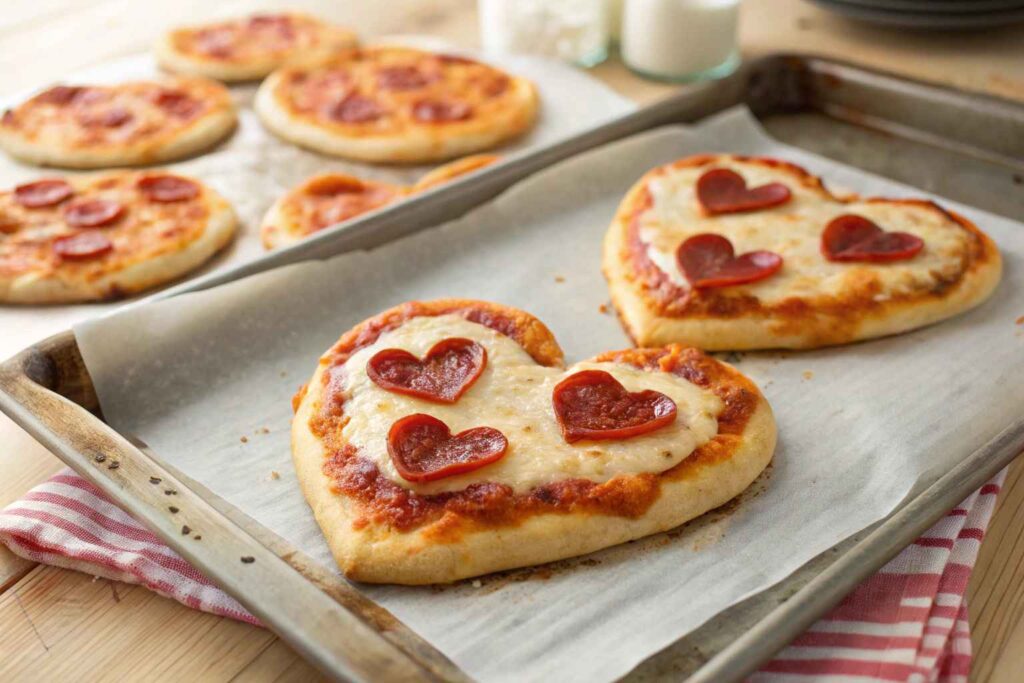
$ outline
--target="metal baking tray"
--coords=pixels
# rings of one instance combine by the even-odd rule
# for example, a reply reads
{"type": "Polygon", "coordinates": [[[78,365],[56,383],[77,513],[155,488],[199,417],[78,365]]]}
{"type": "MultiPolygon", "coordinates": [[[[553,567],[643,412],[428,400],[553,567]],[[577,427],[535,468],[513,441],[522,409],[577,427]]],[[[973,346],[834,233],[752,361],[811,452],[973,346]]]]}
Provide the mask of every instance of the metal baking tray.
{"type": "MultiPolygon", "coordinates": [[[[306,241],[226,272],[200,278],[156,294],[154,299],[207,288],[277,266],[371,247],[458,217],[531,173],[591,148],[664,124],[692,122],[739,103],[746,103],[772,135],[783,142],[1021,221],[1024,213],[1024,106],[917,82],[819,58],[781,55],[748,64],[726,80],[703,84],[555,145],[518,155],[497,166],[422,195],[380,213],[327,230],[306,241]]],[[[174,470],[131,435],[117,433],[106,424],[73,334],[69,330],[32,346],[0,366],[0,409],[59,457],[156,532],[179,553],[202,570],[330,678],[359,681],[467,680],[454,664],[351,585],[328,572],[204,488],[174,470]],[[202,520],[204,543],[187,542],[180,529],[185,519],[202,520]],[[169,496],[181,512],[172,516],[166,509],[169,496]]],[[[817,557],[781,583],[730,608],[695,631],[638,665],[627,680],[738,681],[758,667],[975,489],[1024,451],[1024,420],[1010,426],[949,471],[922,482],[890,516],[817,557]]]]}

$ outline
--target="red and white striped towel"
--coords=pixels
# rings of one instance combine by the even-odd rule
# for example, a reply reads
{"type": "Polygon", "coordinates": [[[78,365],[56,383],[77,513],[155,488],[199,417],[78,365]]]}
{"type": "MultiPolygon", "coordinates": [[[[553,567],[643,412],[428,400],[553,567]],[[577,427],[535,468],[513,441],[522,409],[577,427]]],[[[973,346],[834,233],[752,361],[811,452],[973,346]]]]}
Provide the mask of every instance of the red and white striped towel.
{"type": "MultiPolygon", "coordinates": [[[[971,661],[971,645],[964,592],[1005,475],[1004,471],[932,527],[927,533],[860,586],[840,604],[753,676],[754,683],[785,681],[938,681],[944,683],[966,683],[971,661]]],[[[151,533],[72,471],[65,469],[0,512],[0,540],[17,554],[27,559],[140,585],[194,608],[258,625],[258,621],[151,533]]]]}

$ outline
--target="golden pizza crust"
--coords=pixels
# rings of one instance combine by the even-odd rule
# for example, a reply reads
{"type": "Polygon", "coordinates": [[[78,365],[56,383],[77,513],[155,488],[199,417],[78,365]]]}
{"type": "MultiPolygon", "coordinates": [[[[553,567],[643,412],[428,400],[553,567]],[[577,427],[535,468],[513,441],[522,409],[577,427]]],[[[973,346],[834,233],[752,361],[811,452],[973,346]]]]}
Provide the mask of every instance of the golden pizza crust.
{"type": "Polygon", "coordinates": [[[284,65],[311,66],[325,60],[338,51],[356,46],[358,41],[354,33],[344,28],[327,24],[314,17],[296,12],[285,12],[273,16],[288,18],[297,34],[290,46],[261,50],[257,40],[245,45],[242,49],[230,51],[220,56],[189,48],[201,31],[241,31],[248,22],[258,19],[260,15],[237,20],[175,29],[162,35],[153,48],[157,62],[165,70],[184,75],[204,77],[226,82],[237,82],[261,79],[284,65]]]}
{"type": "Polygon", "coordinates": [[[11,192],[0,192],[0,216],[31,215],[35,230],[46,236],[29,248],[16,245],[17,233],[0,231],[0,302],[16,304],[52,304],[110,300],[129,296],[172,281],[196,269],[232,241],[237,227],[237,217],[226,200],[210,188],[191,178],[200,190],[198,197],[184,202],[144,204],[132,190],[137,179],[164,173],[153,171],[125,171],[65,178],[75,189],[75,196],[64,203],[101,197],[119,199],[126,208],[126,216],[110,226],[84,229],[69,228],[60,217],[60,207],[26,211],[12,208],[11,192]],[[100,232],[115,244],[115,251],[103,257],[85,261],[63,261],[51,253],[53,238],[91,231],[100,232]]]}
{"type": "Polygon", "coordinates": [[[116,99],[119,106],[134,117],[123,128],[104,132],[79,124],[77,116],[89,113],[87,108],[61,114],[60,125],[54,125],[54,107],[38,105],[35,97],[12,110],[0,124],[0,148],[17,159],[38,165],[85,169],[157,164],[184,158],[206,150],[224,139],[236,127],[237,115],[230,94],[222,85],[205,79],[178,77],[159,81],[125,83],[115,86],[79,86],[116,99]],[[197,115],[184,119],[171,115],[152,103],[153,93],[162,91],[185,94],[202,102],[203,108],[197,115]]]}
{"type": "MultiPolygon", "coordinates": [[[[292,451],[299,482],[338,564],[349,578],[367,582],[418,584],[446,582],[505,569],[542,563],[588,553],[633,539],[671,529],[729,501],[749,486],[770,462],[776,444],[776,429],[770,406],[748,380],[742,379],[744,390],[751,393],[752,409],[740,434],[722,435],[718,447],[725,455],[698,460],[690,467],[692,455],[678,466],[658,476],[660,490],[654,502],[639,516],[604,514],[585,509],[526,515],[514,523],[494,526],[463,524],[449,512],[439,520],[405,532],[367,519],[360,502],[335,492],[323,466],[328,456],[323,442],[309,426],[319,411],[326,365],[323,361],[298,402],[292,430],[292,451]]],[[[561,365],[561,354],[552,337],[530,333],[519,341],[543,365],[561,365]]],[[[515,319],[537,321],[521,311],[493,304],[485,304],[515,319]]],[[[450,302],[428,302],[428,306],[451,308],[450,302]]],[[[350,336],[365,332],[365,324],[355,327],[350,336]]],[[[727,366],[722,372],[743,378],[727,366]]],[[[643,349],[622,354],[644,354],[643,349]]],[[[462,302],[472,306],[481,302],[462,302]]]]}
{"type": "Polygon", "coordinates": [[[534,124],[538,108],[537,90],[532,83],[523,78],[507,76],[498,70],[478,63],[471,67],[463,64],[450,65],[439,62],[445,57],[407,48],[377,47],[351,51],[314,69],[283,68],[270,75],[261,85],[255,99],[255,108],[262,121],[272,132],[294,143],[320,153],[358,160],[385,163],[421,163],[446,160],[492,148],[524,133],[534,124]],[[443,76],[422,88],[381,91],[372,68],[380,66],[423,67],[443,76]],[[323,113],[332,103],[354,93],[379,103],[387,113],[380,118],[367,123],[343,123],[329,118],[323,113]],[[309,81],[309,74],[337,73],[343,75],[353,72],[352,80],[324,91],[323,95],[333,100],[303,109],[297,106],[291,94],[295,80],[309,81]],[[469,103],[473,113],[465,120],[431,123],[415,120],[410,112],[420,98],[448,102],[469,103]],[[445,76],[450,70],[476,68],[486,75],[507,80],[500,93],[488,97],[469,79],[445,76]]]}
{"type": "MultiPolygon", "coordinates": [[[[997,286],[1001,276],[1001,258],[994,241],[966,219],[925,200],[866,199],[831,194],[818,179],[797,166],[772,159],[703,155],[684,159],[648,173],[629,190],[604,238],[603,267],[613,302],[629,335],[638,344],[647,347],[679,342],[708,350],[742,350],[772,348],[804,349],[846,343],[905,332],[951,317],[983,303],[997,286]],[[832,216],[847,212],[884,212],[888,229],[915,232],[927,221],[937,230],[955,231],[963,246],[949,249],[934,271],[913,272],[915,259],[890,264],[850,263],[827,265],[848,271],[841,288],[824,292],[802,283],[803,291],[787,296],[785,291],[768,290],[775,276],[754,284],[694,291],[691,297],[643,260],[633,224],[638,206],[649,205],[648,182],[676,169],[724,167],[739,169],[757,167],[770,170],[775,178],[818,198],[826,211],[820,225],[822,230],[832,216]],[[894,293],[886,289],[896,267],[908,264],[910,269],[894,293]],[[938,274],[939,266],[953,269],[954,276],[938,274]],[[910,288],[904,283],[916,279],[910,288]]],[[[779,241],[787,238],[787,205],[749,214],[759,217],[754,229],[779,241]]],[[[726,227],[735,217],[721,217],[722,230],[735,229],[726,227]]],[[[816,236],[812,247],[823,265],[816,236]]],[[[698,232],[716,232],[704,222],[698,232]]]]}

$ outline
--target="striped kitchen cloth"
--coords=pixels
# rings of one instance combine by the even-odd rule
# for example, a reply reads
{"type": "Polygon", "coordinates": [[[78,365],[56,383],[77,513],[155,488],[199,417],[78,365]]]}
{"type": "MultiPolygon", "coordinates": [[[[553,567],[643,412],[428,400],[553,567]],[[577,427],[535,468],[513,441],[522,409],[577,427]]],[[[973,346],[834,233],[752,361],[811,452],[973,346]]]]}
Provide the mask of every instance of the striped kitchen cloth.
{"type": "MultiPolygon", "coordinates": [[[[1005,475],[1005,470],[938,522],[928,532],[872,576],[751,678],[754,683],[876,680],[966,683],[971,661],[971,646],[965,599],[966,586],[1005,475]]],[[[26,559],[144,586],[190,607],[258,625],[258,621],[235,601],[82,478],[66,468],[0,512],[0,541],[26,559]]]]}

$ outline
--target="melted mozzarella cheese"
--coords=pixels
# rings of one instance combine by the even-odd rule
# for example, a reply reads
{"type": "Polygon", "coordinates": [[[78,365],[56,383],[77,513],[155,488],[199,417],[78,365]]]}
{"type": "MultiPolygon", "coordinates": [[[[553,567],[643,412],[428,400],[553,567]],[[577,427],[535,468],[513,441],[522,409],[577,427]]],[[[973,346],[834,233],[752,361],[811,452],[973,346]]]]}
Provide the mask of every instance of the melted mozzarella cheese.
{"type": "Polygon", "coordinates": [[[794,197],[783,205],[748,213],[704,216],[694,191],[697,180],[708,168],[679,168],[658,177],[649,184],[653,205],[641,218],[640,236],[653,263],[681,288],[690,288],[675,259],[676,248],[688,237],[707,232],[723,235],[732,241],[737,255],[754,250],[768,250],[783,256],[783,268],[776,274],[759,282],[729,288],[730,293],[755,295],[766,306],[789,298],[837,295],[861,288],[872,280],[879,285],[875,299],[881,301],[896,295],[927,291],[941,281],[955,279],[960,273],[973,236],[942,213],[912,205],[896,205],[862,202],[844,204],[823,198],[772,168],[723,159],[714,166],[728,168],[744,176],[749,188],[772,182],[782,182],[789,187],[794,197]],[[884,230],[908,232],[924,240],[924,249],[912,259],[888,263],[834,263],[825,259],[820,252],[821,233],[832,219],[849,212],[872,220],[884,230]]]}
{"type": "Polygon", "coordinates": [[[584,362],[565,369],[539,366],[515,341],[484,326],[453,315],[414,318],[351,357],[346,364],[345,411],[350,418],[342,433],[345,439],[360,450],[361,455],[373,461],[384,475],[401,486],[423,493],[461,490],[476,482],[499,482],[519,492],[567,478],[582,478],[602,483],[622,473],[657,473],[673,467],[717,434],[717,416],[724,407],[715,394],[670,373],[641,371],[625,364],[584,362]],[[584,368],[609,371],[628,391],[656,390],[672,398],[677,404],[677,420],[671,425],[642,436],[622,440],[565,442],[552,409],[551,397],[554,386],[565,377],[584,368]],[[409,483],[398,474],[387,451],[387,434],[394,421],[416,412],[427,413],[445,422],[454,434],[480,425],[496,428],[505,435],[510,446],[502,459],[472,472],[422,484],[409,483]],[[366,375],[367,360],[384,348],[400,348],[422,357],[431,346],[445,337],[462,337],[475,340],[487,349],[488,364],[481,376],[454,405],[439,404],[383,390],[366,375]]]}

